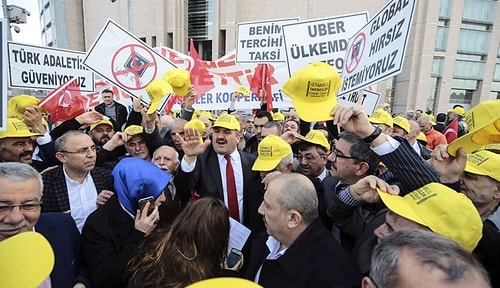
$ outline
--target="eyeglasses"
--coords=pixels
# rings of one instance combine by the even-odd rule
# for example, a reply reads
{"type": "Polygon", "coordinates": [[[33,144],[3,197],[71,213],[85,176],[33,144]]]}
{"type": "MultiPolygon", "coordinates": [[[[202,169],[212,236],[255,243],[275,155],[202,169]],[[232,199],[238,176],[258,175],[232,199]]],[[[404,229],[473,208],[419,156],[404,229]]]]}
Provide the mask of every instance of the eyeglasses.
{"type": "Polygon", "coordinates": [[[350,156],[346,156],[342,154],[338,154],[340,153],[334,148],[332,150],[333,157],[333,161],[336,162],[337,162],[337,158],[350,159],[356,160],[357,161],[361,161],[361,160],[355,157],[350,156]]]}
{"type": "Polygon", "coordinates": [[[326,154],[319,154],[316,156],[311,155],[313,154],[308,154],[304,155],[298,155],[297,157],[297,161],[298,159],[299,163],[303,161],[304,160],[306,160],[306,162],[312,162],[318,158],[323,156],[326,154]]]}
{"type": "Polygon", "coordinates": [[[71,154],[75,154],[86,155],[90,152],[94,152],[96,151],[96,147],[97,146],[93,145],[89,147],[86,147],[80,148],[75,151],[69,151],[63,150],[59,151],[59,152],[71,154]]]}
{"type": "Polygon", "coordinates": [[[42,202],[41,201],[37,203],[28,203],[16,205],[5,205],[7,206],[0,205],[0,215],[8,215],[14,208],[19,207],[22,212],[27,212],[36,211],[41,206],[42,202]]]}

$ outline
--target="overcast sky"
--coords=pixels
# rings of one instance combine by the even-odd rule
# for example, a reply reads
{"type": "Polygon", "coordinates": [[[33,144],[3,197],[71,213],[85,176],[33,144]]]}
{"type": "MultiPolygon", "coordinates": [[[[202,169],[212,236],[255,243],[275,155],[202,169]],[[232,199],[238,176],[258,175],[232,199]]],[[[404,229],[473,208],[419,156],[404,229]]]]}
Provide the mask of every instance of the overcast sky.
{"type": "MultiPolygon", "coordinates": [[[[38,4],[38,0],[7,0],[7,5],[15,5],[24,8],[30,12],[31,16],[27,17],[27,23],[16,25],[21,29],[20,33],[17,33],[11,28],[12,40],[17,42],[33,44],[37,45],[41,45],[41,35],[40,20],[38,4]]],[[[3,19],[3,9],[1,9],[1,14],[3,19]]]]}

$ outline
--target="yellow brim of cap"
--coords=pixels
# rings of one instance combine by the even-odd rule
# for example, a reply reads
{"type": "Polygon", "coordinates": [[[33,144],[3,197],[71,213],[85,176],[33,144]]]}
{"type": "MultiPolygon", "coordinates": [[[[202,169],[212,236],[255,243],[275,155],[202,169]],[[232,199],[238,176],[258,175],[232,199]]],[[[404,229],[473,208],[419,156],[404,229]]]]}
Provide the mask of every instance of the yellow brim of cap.
{"type": "Polygon", "coordinates": [[[54,253],[51,246],[45,237],[38,233],[29,231],[21,233],[6,239],[0,242],[0,255],[2,255],[2,261],[0,261],[0,287],[38,287],[50,274],[54,265],[54,253]]]}
{"type": "Polygon", "coordinates": [[[231,288],[235,287],[242,288],[263,288],[260,285],[246,279],[239,278],[224,277],[214,278],[200,281],[185,287],[188,288],[231,288]]]}
{"type": "Polygon", "coordinates": [[[151,102],[149,107],[146,113],[149,115],[150,114],[152,114],[159,111],[156,111],[161,104],[162,106],[168,101],[172,94],[168,94],[166,95],[165,95],[157,101],[155,101],[151,102]]]}
{"type": "Polygon", "coordinates": [[[332,110],[338,103],[336,97],[330,97],[331,99],[326,100],[322,102],[306,102],[295,99],[293,102],[295,109],[298,114],[300,118],[308,122],[312,122],[325,121],[332,120],[333,118],[330,114],[332,110]]]}
{"type": "Polygon", "coordinates": [[[427,226],[426,222],[414,211],[412,206],[402,197],[398,195],[395,195],[384,192],[377,188],[377,191],[381,199],[388,209],[400,216],[413,221],[422,225],[427,226]]]}
{"type": "Polygon", "coordinates": [[[479,170],[476,166],[469,164],[468,161],[464,170],[467,172],[478,175],[489,176],[491,176],[487,174],[489,173],[479,170]]]}
{"type": "Polygon", "coordinates": [[[257,158],[254,163],[254,164],[252,168],[253,171],[270,171],[276,168],[280,162],[282,160],[280,159],[276,159],[270,160],[272,159],[265,159],[267,160],[257,158]]]}
{"type": "Polygon", "coordinates": [[[174,92],[177,96],[184,97],[188,94],[189,89],[189,85],[183,85],[183,87],[176,87],[172,86],[174,92]]]}
{"type": "Polygon", "coordinates": [[[479,149],[485,145],[491,143],[500,143],[500,119],[497,119],[496,121],[474,132],[470,132],[466,134],[452,142],[447,146],[447,151],[450,155],[455,156],[458,149],[463,147],[467,153],[471,153],[479,149]]]}

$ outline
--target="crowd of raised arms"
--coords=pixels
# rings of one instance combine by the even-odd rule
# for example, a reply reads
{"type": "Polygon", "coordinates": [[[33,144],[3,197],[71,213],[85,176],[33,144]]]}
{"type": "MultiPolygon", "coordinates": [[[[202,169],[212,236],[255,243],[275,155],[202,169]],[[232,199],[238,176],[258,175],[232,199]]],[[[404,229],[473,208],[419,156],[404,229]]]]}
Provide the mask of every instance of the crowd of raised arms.
{"type": "MultiPolygon", "coordinates": [[[[243,86],[234,91],[230,107],[224,111],[200,111],[196,109],[196,88],[188,86],[178,117],[156,112],[155,107],[145,106],[141,97],[134,99],[131,109],[115,101],[112,89],[102,91],[103,103],[73,118],[53,123],[33,96],[19,95],[9,99],[7,129],[0,132],[0,247],[26,232],[34,231],[46,238],[52,249],[55,261],[48,274],[41,278],[37,287],[273,287],[380,287],[500,287],[500,112],[500,100],[485,101],[466,111],[460,104],[436,115],[418,109],[392,114],[389,103],[367,113],[361,105],[344,106],[335,101],[340,78],[333,68],[314,63],[293,75],[281,90],[293,100],[293,108],[269,111],[264,90],[260,90],[261,107],[251,111],[238,110],[237,99],[251,93],[243,86]],[[306,88],[334,85],[310,102],[306,88]],[[213,286],[195,286],[209,280],[222,280],[213,286]],[[233,233],[236,228],[247,233],[233,233]]],[[[33,277],[28,269],[43,262],[26,263],[24,277],[33,277]]]]}

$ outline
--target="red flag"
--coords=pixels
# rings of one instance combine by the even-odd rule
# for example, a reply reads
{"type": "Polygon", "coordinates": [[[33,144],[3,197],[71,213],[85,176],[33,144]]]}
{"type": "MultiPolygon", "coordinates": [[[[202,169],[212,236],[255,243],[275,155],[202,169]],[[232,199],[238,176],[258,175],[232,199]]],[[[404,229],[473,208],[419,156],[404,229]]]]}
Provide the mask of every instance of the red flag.
{"type": "Polygon", "coordinates": [[[73,118],[85,112],[85,100],[82,95],[76,78],[71,79],[53,91],[40,101],[39,105],[51,114],[51,122],[65,121],[73,118]]]}
{"type": "Polygon", "coordinates": [[[443,131],[443,133],[447,140],[448,144],[457,139],[458,135],[458,117],[456,117],[443,131]]]}
{"type": "Polygon", "coordinates": [[[272,101],[272,93],[270,80],[271,76],[270,65],[266,64],[259,64],[256,68],[250,84],[250,89],[254,94],[259,95],[259,91],[263,88],[266,93],[266,105],[267,103],[266,111],[271,112],[273,108],[272,101]]]}

